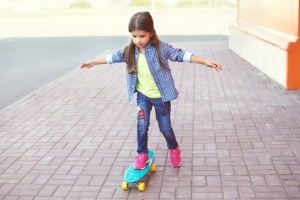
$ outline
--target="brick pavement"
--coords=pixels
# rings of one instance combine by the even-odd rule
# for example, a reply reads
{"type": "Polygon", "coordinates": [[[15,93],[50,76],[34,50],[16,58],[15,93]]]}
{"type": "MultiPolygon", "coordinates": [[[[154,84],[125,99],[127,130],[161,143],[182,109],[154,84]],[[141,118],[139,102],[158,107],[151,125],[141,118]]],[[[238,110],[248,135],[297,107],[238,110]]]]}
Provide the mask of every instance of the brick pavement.
{"type": "Polygon", "coordinates": [[[172,114],[173,126],[182,149],[183,165],[178,169],[173,169],[169,165],[165,141],[159,132],[153,115],[151,123],[149,146],[156,154],[157,171],[146,178],[147,188],[145,192],[139,192],[135,188],[124,192],[121,188],[122,177],[127,166],[131,164],[135,155],[135,118],[136,108],[128,105],[125,87],[125,70],[123,64],[106,65],[88,70],[77,69],[43,87],[21,102],[0,113],[0,199],[7,200],[48,199],[63,200],[114,199],[266,199],[300,199],[300,91],[288,91],[271,80],[252,66],[227,49],[227,41],[175,43],[175,45],[204,57],[222,63],[224,70],[218,73],[213,70],[198,65],[183,63],[173,63],[173,72],[180,96],[172,105],[172,114]]]}

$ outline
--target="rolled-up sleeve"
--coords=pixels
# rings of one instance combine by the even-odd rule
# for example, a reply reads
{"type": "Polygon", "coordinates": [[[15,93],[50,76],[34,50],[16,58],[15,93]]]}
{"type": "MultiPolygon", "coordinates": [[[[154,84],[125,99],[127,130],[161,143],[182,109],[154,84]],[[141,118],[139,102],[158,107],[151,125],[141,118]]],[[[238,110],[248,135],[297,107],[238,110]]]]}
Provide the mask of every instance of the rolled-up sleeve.
{"type": "Polygon", "coordinates": [[[125,62],[125,61],[122,54],[123,50],[121,49],[119,50],[115,53],[111,54],[107,54],[106,57],[106,62],[109,64],[118,63],[125,62]]]}
{"type": "Polygon", "coordinates": [[[185,52],[184,56],[183,57],[183,62],[190,62],[191,57],[193,54],[189,52],[185,52]]]}
{"type": "Polygon", "coordinates": [[[173,46],[166,43],[161,43],[162,49],[163,52],[167,52],[168,57],[171,61],[176,62],[190,62],[190,61],[192,54],[192,53],[185,51],[179,48],[174,48],[173,46]]]}
{"type": "Polygon", "coordinates": [[[112,54],[108,54],[107,56],[106,54],[106,61],[108,64],[112,64],[113,63],[112,58],[112,54]]]}

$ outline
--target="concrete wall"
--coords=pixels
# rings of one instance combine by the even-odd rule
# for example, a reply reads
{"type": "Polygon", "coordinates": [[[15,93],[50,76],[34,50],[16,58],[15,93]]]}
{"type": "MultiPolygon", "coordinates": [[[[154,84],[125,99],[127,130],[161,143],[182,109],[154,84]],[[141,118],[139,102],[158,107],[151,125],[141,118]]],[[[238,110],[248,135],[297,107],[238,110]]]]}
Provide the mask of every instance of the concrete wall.
{"type": "Polygon", "coordinates": [[[300,57],[300,49],[299,32],[300,23],[299,10],[300,5],[298,0],[238,0],[238,17],[236,21],[230,25],[229,48],[274,80],[283,86],[288,89],[300,89],[300,63],[297,58],[300,57]]]}

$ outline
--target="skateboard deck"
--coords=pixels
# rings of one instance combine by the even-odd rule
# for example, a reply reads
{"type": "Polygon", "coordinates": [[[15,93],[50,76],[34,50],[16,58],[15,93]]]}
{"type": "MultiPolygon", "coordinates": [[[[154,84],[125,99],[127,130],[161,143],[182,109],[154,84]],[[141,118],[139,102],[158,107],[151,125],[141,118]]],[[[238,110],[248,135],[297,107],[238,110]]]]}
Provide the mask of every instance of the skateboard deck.
{"type": "Polygon", "coordinates": [[[140,170],[138,170],[134,169],[133,164],[129,166],[125,173],[124,177],[124,181],[122,183],[122,189],[124,190],[128,190],[129,186],[133,185],[137,187],[139,191],[144,191],[146,188],[145,183],[141,182],[139,182],[143,177],[147,175],[149,171],[156,171],[156,166],[157,165],[153,164],[154,154],[154,152],[150,150],[148,151],[149,161],[144,169],[140,170]]]}

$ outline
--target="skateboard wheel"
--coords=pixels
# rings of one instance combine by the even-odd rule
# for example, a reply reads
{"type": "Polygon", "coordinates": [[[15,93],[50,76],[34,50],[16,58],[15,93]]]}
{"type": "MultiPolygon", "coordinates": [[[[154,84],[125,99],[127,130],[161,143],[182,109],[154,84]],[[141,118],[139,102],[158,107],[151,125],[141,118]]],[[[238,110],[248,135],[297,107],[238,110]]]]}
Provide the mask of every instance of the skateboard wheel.
{"type": "Polygon", "coordinates": [[[124,181],[122,183],[122,189],[124,190],[128,190],[128,183],[124,181]]]}
{"type": "Polygon", "coordinates": [[[156,170],[156,164],[151,164],[150,169],[151,172],[155,172],[156,170]]]}
{"type": "Polygon", "coordinates": [[[138,184],[138,190],[141,191],[145,191],[146,187],[145,183],[141,182],[138,184]]]}

